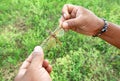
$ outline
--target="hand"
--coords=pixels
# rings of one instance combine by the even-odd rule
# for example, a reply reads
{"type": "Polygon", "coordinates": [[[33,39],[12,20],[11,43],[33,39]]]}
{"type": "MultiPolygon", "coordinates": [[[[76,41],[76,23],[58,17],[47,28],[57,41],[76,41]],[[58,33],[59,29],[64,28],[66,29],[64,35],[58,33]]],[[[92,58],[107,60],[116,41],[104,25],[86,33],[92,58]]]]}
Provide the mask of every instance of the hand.
{"type": "Polygon", "coordinates": [[[96,15],[89,10],[84,8],[83,7],[69,4],[68,4],[64,5],[64,6],[62,10],[62,14],[63,14],[60,20],[60,26],[64,28],[65,30],[69,30],[70,29],[77,32],[83,34],[88,35],[92,36],[90,35],[94,35],[99,31],[100,31],[104,24],[104,21],[96,16],[96,15]]]}
{"type": "Polygon", "coordinates": [[[39,46],[38,46],[36,47],[35,48],[31,55],[25,60],[20,68],[19,72],[14,81],[51,81],[50,75],[49,75],[52,70],[51,64],[50,66],[47,60],[44,60],[44,54],[42,48],[39,46]]]}

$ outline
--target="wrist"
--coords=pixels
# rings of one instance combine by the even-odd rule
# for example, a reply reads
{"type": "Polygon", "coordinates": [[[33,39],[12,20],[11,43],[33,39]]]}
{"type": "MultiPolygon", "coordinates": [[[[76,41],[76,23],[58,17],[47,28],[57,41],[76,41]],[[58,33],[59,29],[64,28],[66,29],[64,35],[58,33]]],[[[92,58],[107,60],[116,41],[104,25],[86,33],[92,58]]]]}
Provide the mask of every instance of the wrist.
{"type": "Polygon", "coordinates": [[[120,35],[120,26],[117,25],[110,22],[108,22],[108,31],[99,36],[99,38],[100,38],[115,46],[119,48],[120,48],[120,39],[119,41],[120,35]]]}
{"type": "Polygon", "coordinates": [[[108,27],[108,22],[104,19],[100,19],[100,17],[98,22],[99,22],[97,29],[98,28],[94,34],[93,37],[97,37],[101,35],[105,32],[106,32],[108,27]]]}

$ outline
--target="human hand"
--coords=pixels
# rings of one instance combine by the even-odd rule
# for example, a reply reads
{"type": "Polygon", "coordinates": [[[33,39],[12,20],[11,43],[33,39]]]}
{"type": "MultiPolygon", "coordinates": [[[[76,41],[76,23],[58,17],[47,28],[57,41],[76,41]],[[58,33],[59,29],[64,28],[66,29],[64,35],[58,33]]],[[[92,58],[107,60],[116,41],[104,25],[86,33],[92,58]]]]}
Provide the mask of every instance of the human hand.
{"type": "Polygon", "coordinates": [[[36,46],[34,49],[34,50],[30,56],[25,60],[20,68],[19,72],[14,81],[52,81],[50,77],[50,75],[49,75],[52,70],[51,64],[50,66],[47,60],[44,60],[44,54],[42,48],[40,46],[36,46]]]}
{"type": "Polygon", "coordinates": [[[93,35],[94,35],[101,30],[104,24],[104,21],[96,16],[96,15],[89,10],[80,6],[78,6],[70,4],[66,4],[66,6],[65,4],[62,10],[62,14],[63,14],[60,20],[60,26],[66,30],[69,30],[70,29],[79,33],[92,36],[93,35]]]}

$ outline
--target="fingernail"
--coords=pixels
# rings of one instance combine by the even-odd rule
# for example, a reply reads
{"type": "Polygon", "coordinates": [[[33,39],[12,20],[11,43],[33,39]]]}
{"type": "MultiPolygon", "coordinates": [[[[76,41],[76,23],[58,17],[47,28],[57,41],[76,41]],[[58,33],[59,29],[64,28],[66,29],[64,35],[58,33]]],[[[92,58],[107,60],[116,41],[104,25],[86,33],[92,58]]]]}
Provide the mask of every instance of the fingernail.
{"type": "Polygon", "coordinates": [[[63,28],[67,28],[68,27],[68,23],[67,22],[63,22],[63,28]]]}
{"type": "Polygon", "coordinates": [[[42,48],[40,46],[36,46],[34,49],[34,52],[41,52],[42,48]]]}
{"type": "Polygon", "coordinates": [[[67,16],[67,15],[64,13],[63,15],[66,20],[67,16]]]}

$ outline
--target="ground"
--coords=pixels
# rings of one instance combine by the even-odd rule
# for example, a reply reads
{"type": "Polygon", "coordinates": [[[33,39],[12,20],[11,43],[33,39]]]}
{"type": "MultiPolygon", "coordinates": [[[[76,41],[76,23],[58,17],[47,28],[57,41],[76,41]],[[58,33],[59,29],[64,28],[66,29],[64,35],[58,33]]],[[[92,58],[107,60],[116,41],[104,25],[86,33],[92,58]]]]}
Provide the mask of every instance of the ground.
{"type": "MultiPolygon", "coordinates": [[[[120,24],[120,13],[119,15],[120,9],[120,1],[118,0],[85,0],[0,0],[0,81],[13,81],[13,79],[17,73],[19,67],[28,55],[32,52],[33,48],[37,45],[39,45],[44,41],[42,40],[46,39],[49,35],[48,31],[54,31],[55,28],[58,27],[58,21],[61,15],[61,10],[64,4],[68,3],[76,5],[79,5],[89,9],[95,13],[96,15],[109,21],[118,24],[120,24]]],[[[86,36],[76,33],[72,31],[65,32],[65,35],[60,38],[59,38],[62,43],[62,45],[60,45],[56,46],[49,50],[44,50],[45,56],[45,58],[49,60],[53,67],[53,71],[51,74],[53,81],[116,81],[120,80],[120,53],[119,49],[98,38],[95,38],[86,36]]]]}

